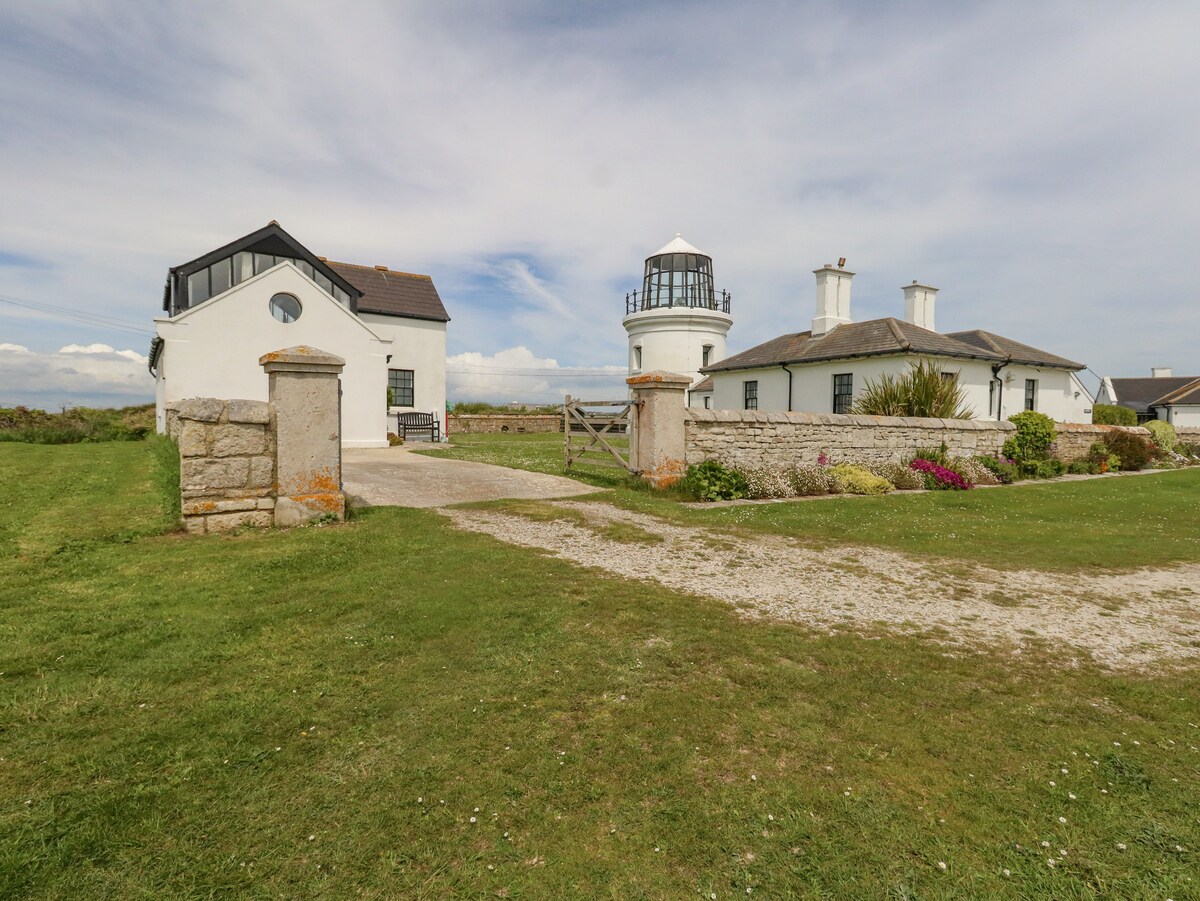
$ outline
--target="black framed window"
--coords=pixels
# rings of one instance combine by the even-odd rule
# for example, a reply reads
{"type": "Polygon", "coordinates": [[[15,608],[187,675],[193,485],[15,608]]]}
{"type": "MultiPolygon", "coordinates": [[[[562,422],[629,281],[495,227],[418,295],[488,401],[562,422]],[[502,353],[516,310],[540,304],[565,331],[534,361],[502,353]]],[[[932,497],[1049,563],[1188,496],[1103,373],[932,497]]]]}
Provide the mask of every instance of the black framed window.
{"type": "Polygon", "coordinates": [[[744,409],[749,410],[758,410],[758,380],[743,381],[744,397],[744,409]]]}
{"type": "Polygon", "coordinates": [[[676,253],[661,255],[647,259],[644,275],[642,309],[682,306],[715,309],[711,259],[703,255],[676,253]]]}
{"type": "Polygon", "coordinates": [[[711,362],[711,358],[713,347],[712,345],[702,345],[702,366],[705,367],[709,366],[711,362]]]}
{"type": "Polygon", "coordinates": [[[1033,379],[1025,379],[1024,409],[1028,411],[1036,411],[1037,380],[1033,379]]]}
{"type": "Polygon", "coordinates": [[[414,407],[414,370],[403,370],[388,369],[389,406],[414,407]]]}
{"type": "Polygon", "coordinates": [[[852,406],[853,386],[853,374],[834,374],[833,379],[833,399],[832,412],[836,414],[849,414],[852,406]]]}

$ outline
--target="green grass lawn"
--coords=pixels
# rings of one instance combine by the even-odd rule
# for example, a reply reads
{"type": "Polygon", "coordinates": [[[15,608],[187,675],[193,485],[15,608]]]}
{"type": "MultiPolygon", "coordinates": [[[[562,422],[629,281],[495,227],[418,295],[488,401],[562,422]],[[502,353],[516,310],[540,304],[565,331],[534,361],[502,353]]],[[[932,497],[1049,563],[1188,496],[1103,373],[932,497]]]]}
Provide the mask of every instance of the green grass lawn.
{"type": "MultiPolygon", "coordinates": [[[[1165,473],[1034,484],[961,492],[901,493],[877,498],[843,497],[764,504],[681,506],[676,499],[633,488],[619,470],[584,470],[582,481],[615,490],[612,499],[617,504],[682,522],[750,533],[757,531],[793,536],[810,544],[851,543],[882,547],[966,564],[1059,571],[1094,569],[1124,570],[1200,560],[1200,467],[1165,473]]],[[[562,435],[460,435],[453,438],[458,447],[433,453],[534,471],[562,474],[562,435]]]]}
{"type": "Polygon", "coordinates": [[[1054,648],[1017,657],[946,652],[935,640],[811,632],[799,626],[740,621],[726,607],[650,585],[624,582],[449,527],[435,512],[380,507],[346,525],[201,538],[164,535],[153,448],[142,443],[72,447],[0,446],[0,764],[0,898],[679,898],[905,898],[1195,898],[1200,827],[1200,672],[1113,675],[1088,666],[1064,669],[1054,648]]]}

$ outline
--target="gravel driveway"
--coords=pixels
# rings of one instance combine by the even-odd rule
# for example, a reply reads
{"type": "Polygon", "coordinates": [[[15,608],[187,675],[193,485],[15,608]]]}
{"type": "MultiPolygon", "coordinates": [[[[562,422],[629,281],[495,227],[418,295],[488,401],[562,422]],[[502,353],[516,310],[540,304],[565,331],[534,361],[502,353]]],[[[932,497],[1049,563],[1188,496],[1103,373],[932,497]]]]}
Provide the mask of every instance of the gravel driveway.
{"type": "Polygon", "coordinates": [[[544,550],[579,565],[603,569],[623,578],[652,580],[671,588],[728,602],[746,617],[798,621],[823,629],[852,628],[871,635],[880,629],[931,636],[951,646],[1004,649],[1017,654],[1033,643],[1052,646],[1067,667],[1087,656],[1113,669],[1147,669],[1159,664],[1200,661],[1200,565],[1191,563],[1165,569],[1119,574],[1056,573],[998,570],[920,559],[882,549],[848,546],[820,551],[780,535],[742,534],[691,527],[620,509],[599,500],[553,502],[564,514],[556,520],[544,510],[535,518],[496,511],[444,510],[459,528],[488,534],[508,543],[544,550]],[[610,540],[614,523],[662,537],[660,542],[610,540]]]}
{"type": "Polygon", "coordinates": [[[368,506],[391,505],[427,508],[459,503],[507,498],[518,499],[548,499],[594,493],[597,489],[564,477],[528,472],[487,464],[432,457],[411,453],[411,444],[392,448],[355,448],[343,450],[342,473],[344,490],[359,504],[368,506]]]}

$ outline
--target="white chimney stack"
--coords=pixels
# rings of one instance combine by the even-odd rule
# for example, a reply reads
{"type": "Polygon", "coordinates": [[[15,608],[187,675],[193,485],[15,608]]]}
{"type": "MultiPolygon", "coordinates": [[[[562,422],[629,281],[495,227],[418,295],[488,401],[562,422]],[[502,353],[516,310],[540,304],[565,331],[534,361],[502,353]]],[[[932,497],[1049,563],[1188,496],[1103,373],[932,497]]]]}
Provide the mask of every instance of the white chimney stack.
{"type": "Polygon", "coordinates": [[[850,294],[851,280],[855,273],[844,270],[844,259],[839,261],[838,268],[828,264],[815,271],[817,294],[816,305],[816,315],[812,322],[812,337],[818,337],[831,331],[839,325],[850,323],[850,294]]]}
{"type": "Polygon", "coordinates": [[[1151,373],[1153,378],[1163,378],[1172,377],[1172,368],[1166,367],[1151,367],[1151,373]]]}
{"type": "Polygon", "coordinates": [[[905,321],[931,331],[936,331],[935,324],[935,302],[938,289],[920,284],[914,280],[911,284],[903,287],[905,303],[905,321]]]}

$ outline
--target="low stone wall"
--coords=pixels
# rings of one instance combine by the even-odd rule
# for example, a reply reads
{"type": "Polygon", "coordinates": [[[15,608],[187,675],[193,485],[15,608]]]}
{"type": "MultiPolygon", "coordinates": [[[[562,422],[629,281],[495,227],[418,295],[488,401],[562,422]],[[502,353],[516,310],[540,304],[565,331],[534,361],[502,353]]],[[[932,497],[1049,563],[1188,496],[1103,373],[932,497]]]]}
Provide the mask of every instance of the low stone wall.
{"type": "Polygon", "coordinates": [[[916,450],[946,444],[949,454],[963,456],[999,453],[1005,441],[1015,433],[1015,425],[1006,421],[902,418],[810,413],[687,409],[685,416],[686,463],[690,465],[713,459],[730,466],[745,468],[817,463],[823,453],[832,464],[843,462],[902,462],[916,450]]]}
{"type": "Polygon", "coordinates": [[[545,433],[562,432],[563,415],[555,414],[448,414],[448,434],[458,433],[545,433]]]}
{"type": "Polygon", "coordinates": [[[1190,444],[1196,443],[1200,443],[1200,426],[1175,426],[1177,441],[1190,444]]]}
{"type": "Polygon", "coordinates": [[[1149,433],[1145,428],[1111,425],[1068,423],[1055,423],[1056,437],[1050,448],[1051,456],[1064,462],[1072,462],[1085,459],[1092,445],[1105,440],[1105,436],[1115,431],[1125,431],[1135,433],[1149,440],[1149,433]]]}
{"type": "Polygon", "coordinates": [[[192,534],[229,531],[242,526],[271,526],[274,520],[275,498],[275,435],[270,426],[270,409],[267,402],[200,398],[181,401],[169,411],[168,421],[172,436],[178,441],[181,459],[182,524],[192,534]]]}

